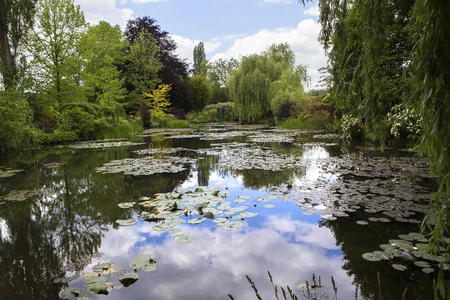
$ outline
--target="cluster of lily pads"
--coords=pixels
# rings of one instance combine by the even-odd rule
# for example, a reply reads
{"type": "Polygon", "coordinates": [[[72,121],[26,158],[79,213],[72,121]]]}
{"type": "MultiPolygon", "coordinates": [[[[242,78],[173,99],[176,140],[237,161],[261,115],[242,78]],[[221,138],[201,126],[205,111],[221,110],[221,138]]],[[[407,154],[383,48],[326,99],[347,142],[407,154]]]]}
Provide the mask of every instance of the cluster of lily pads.
{"type": "MultiPolygon", "coordinates": [[[[366,260],[374,262],[384,260],[392,260],[403,261],[393,263],[392,266],[395,270],[404,271],[408,269],[406,262],[422,269],[423,272],[428,274],[434,272],[436,268],[441,268],[447,271],[450,270],[450,261],[443,256],[435,255],[431,253],[431,251],[427,245],[428,239],[421,233],[414,232],[407,234],[400,234],[398,239],[393,239],[389,240],[389,243],[380,245],[380,247],[383,251],[378,250],[365,253],[361,256],[366,260]]],[[[450,239],[445,237],[444,241],[448,244],[450,243],[450,239]]]]}
{"type": "Polygon", "coordinates": [[[16,202],[20,202],[24,201],[33,196],[35,196],[41,194],[41,191],[37,190],[21,190],[19,191],[15,190],[11,190],[7,195],[1,196],[0,197],[0,204],[4,204],[4,201],[16,202]]]}
{"type": "Polygon", "coordinates": [[[332,220],[338,217],[347,217],[351,213],[361,210],[372,215],[366,220],[359,220],[358,225],[366,225],[370,222],[389,222],[393,220],[397,222],[419,224],[424,214],[430,209],[428,200],[432,194],[432,190],[424,187],[416,182],[429,175],[421,175],[426,173],[426,162],[419,160],[411,160],[402,158],[392,159],[359,157],[361,158],[331,158],[316,161],[317,167],[324,169],[324,175],[313,181],[302,180],[301,185],[289,186],[280,186],[271,189],[272,194],[277,195],[287,201],[296,201],[297,205],[308,212],[321,214],[323,218],[332,220]]]}
{"type": "Polygon", "coordinates": [[[69,148],[78,149],[100,149],[116,147],[131,146],[143,145],[146,143],[137,143],[126,141],[116,141],[102,142],[94,141],[92,142],[83,142],[75,144],[68,145],[69,148]]]}
{"type": "Polygon", "coordinates": [[[222,150],[222,154],[221,159],[218,165],[219,168],[237,170],[259,169],[263,170],[278,171],[285,169],[291,169],[304,167],[304,163],[298,156],[280,153],[276,153],[271,150],[270,149],[258,146],[253,146],[251,147],[234,147],[230,148],[228,147],[222,150]]]}
{"type": "MultiPolygon", "coordinates": [[[[142,197],[138,204],[142,209],[139,215],[139,219],[158,223],[151,228],[156,231],[166,231],[172,235],[175,241],[186,244],[192,242],[193,238],[185,234],[181,233],[181,229],[175,227],[181,224],[199,224],[209,220],[226,231],[233,231],[241,229],[244,225],[243,220],[259,215],[258,213],[246,211],[250,205],[241,205],[237,206],[233,205],[227,200],[228,194],[227,190],[221,190],[216,187],[199,187],[194,189],[181,189],[174,192],[155,194],[154,198],[142,197]]],[[[136,220],[132,218],[125,220],[116,220],[116,223],[122,226],[128,226],[136,224],[136,220]]],[[[241,195],[233,202],[236,204],[245,204],[250,196],[241,195]]],[[[133,202],[118,203],[119,207],[126,209],[134,207],[137,204],[133,202]]]]}
{"type": "Polygon", "coordinates": [[[62,289],[59,293],[59,298],[64,299],[71,299],[77,297],[84,300],[91,298],[87,297],[78,297],[82,292],[84,290],[91,294],[98,294],[107,295],[114,289],[120,289],[124,287],[127,287],[135,283],[139,278],[138,271],[151,272],[156,270],[156,261],[150,256],[152,255],[145,254],[136,257],[129,265],[131,271],[127,271],[122,267],[115,267],[113,259],[101,262],[92,267],[92,272],[83,273],[84,287],[81,289],[73,287],[69,287],[62,289]]]}
{"type": "Polygon", "coordinates": [[[0,178],[5,178],[14,176],[19,173],[22,172],[23,172],[23,170],[19,170],[5,167],[1,166],[0,167],[0,178]]]}
{"type": "Polygon", "coordinates": [[[270,143],[274,142],[283,143],[289,143],[294,141],[296,136],[298,135],[298,132],[294,131],[290,131],[286,132],[259,132],[253,135],[248,137],[249,140],[253,142],[260,143],[270,143]]]}
{"type": "Polygon", "coordinates": [[[185,164],[189,164],[195,162],[195,159],[187,157],[167,156],[155,158],[157,157],[147,156],[149,157],[135,158],[128,158],[120,160],[115,160],[104,164],[103,166],[96,169],[97,172],[106,173],[123,173],[126,175],[141,176],[164,173],[177,173],[186,170],[185,164]]]}

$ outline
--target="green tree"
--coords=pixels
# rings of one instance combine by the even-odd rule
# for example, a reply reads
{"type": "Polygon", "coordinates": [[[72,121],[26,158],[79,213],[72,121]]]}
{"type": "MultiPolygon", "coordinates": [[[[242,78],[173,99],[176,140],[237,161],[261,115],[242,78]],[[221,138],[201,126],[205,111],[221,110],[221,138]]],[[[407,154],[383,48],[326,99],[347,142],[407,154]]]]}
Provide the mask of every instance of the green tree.
{"type": "Polygon", "coordinates": [[[193,71],[194,75],[197,75],[204,74],[206,70],[205,69],[206,63],[205,65],[206,60],[206,56],[203,42],[201,42],[196,46],[194,47],[193,54],[194,66],[193,71]]]}
{"type": "Polygon", "coordinates": [[[31,37],[31,41],[29,49],[33,57],[34,73],[39,86],[45,91],[61,105],[63,100],[70,100],[75,101],[81,96],[79,87],[80,83],[81,63],[77,47],[76,47],[86,27],[84,15],[79,6],[75,6],[73,0],[39,0],[36,15],[36,27],[31,37]]]}
{"type": "Polygon", "coordinates": [[[207,76],[211,83],[211,99],[210,103],[226,102],[230,102],[230,97],[229,93],[228,82],[232,73],[239,65],[239,61],[235,59],[225,60],[227,59],[220,59],[208,64],[207,72],[207,76]]]}
{"type": "Polygon", "coordinates": [[[244,57],[240,66],[233,74],[230,80],[230,93],[235,103],[236,112],[239,118],[240,122],[256,122],[265,119],[272,118],[282,103],[292,101],[300,101],[303,94],[303,87],[302,82],[308,81],[305,67],[301,66],[295,67],[295,55],[287,44],[272,45],[270,49],[261,55],[255,55],[244,57]]]}
{"type": "Polygon", "coordinates": [[[189,82],[191,90],[190,100],[191,106],[194,111],[199,111],[203,109],[208,103],[210,96],[210,86],[209,82],[206,77],[207,76],[201,75],[195,75],[194,77],[190,78],[189,82]]]}
{"type": "Polygon", "coordinates": [[[124,54],[128,44],[119,26],[112,26],[106,22],[102,21],[97,25],[89,28],[82,37],[79,44],[79,49],[84,63],[83,74],[84,89],[86,97],[89,102],[100,104],[105,115],[117,118],[123,110],[121,105],[124,101],[126,93],[124,86],[124,79],[122,79],[118,66],[124,63],[124,54]]]}
{"type": "Polygon", "coordinates": [[[18,148],[27,144],[31,144],[32,140],[30,125],[32,120],[32,113],[27,101],[17,91],[0,91],[0,115],[2,116],[0,119],[0,150],[4,150],[8,148],[18,148]]]}
{"type": "MultiPolygon", "coordinates": [[[[20,72],[17,60],[21,54],[20,50],[25,43],[29,31],[32,27],[34,19],[34,14],[36,7],[36,0],[2,0],[0,8],[0,59],[1,61],[0,70],[3,80],[3,84],[6,89],[15,88],[18,83],[20,72]]],[[[24,67],[24,61],[23,59],[21,66],[24,67]]]]}
{"type": "Polygon", "coordinates": [[[128,82],[133,86],[133,93],[131,96],[131,103],[128,104],[136,111],[142,103],[144,99],[144,92],[153,91],[161,81],[158,74],[162,67],[159,57],[160,50],[156,43],[155,39],[144,29],[143,29],[134,40],[134,42],[130,47],[128,58],[126,77],[128,82]]]}

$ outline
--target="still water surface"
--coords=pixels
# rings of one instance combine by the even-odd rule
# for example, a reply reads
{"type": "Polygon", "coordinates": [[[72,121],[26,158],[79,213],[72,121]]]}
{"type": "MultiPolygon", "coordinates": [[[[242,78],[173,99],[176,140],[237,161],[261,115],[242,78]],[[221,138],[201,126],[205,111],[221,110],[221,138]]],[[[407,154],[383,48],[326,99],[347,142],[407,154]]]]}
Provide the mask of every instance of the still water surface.
{"type": "MultiPolygon", "coordinates": [[[[347,178],[328,165],[347,155],[359,157],[363,162],[371,157],[402,158],[413,154],[398,150],[387,150],[383,153],[363,148],[347,149],[333,136],[312,137],[319,133],[297,132],[279,140],[275,136],[285,137],[285,133],[258,129],[218,127],[209,129],[212,136],[187,136],[179,132],[152,133],[132,140],[145,144],[95,149],[79,149],[60,147],[11,153],[0,158],[0,165],[25,171],[8,178],[0,178],[0,195],[6,195],[13,190],[39,190],[37,194],[22,202],[5,201],[0,207],[0,299],[58,299],[58,292],[68,286],[79,287],[82,295],[96,299],[227,299],[229,293],[236,299],[255,299],[255,294],[245,276],[250,275],[263,299],[274,299],[274,290],[266,272],[270,270],[276,284],[292,287],[301,297],[301,284],[312,281],[312,275],[321,276],[323,299],[334,299],[330,276],[336,281],[339,299],[355,299],[355,288],[359,298],[378,299],[377,271],[381,274],[381,287],[384,299],[399,299],[404,289],[408,287],[408,299],[431,299],[432,277],[411,265],[406,272],[395,271],[387,261],[375,262],[366,261],[361,256],[402,233],[418,231],[420,225],[402,222],[370,222],[365,226],[354,223],[371,216],[360,207],[342,217],[333,217],[328,211],[331,202],[317,202],[314,197],[315,190],[325,199],[330,185],[341,187],[340,198],[345,198],[349,188],[344,189],[347,178]],[[232,206],[247,205],[247,212],[256,212],[257,216],[240,220],[244,226],[238,231],[227,231],[208,219],[200,224],[183,223],[176,227],[193,240],[190,244],[177,243],[169,232],[153,230],[155,223],[138,218],[143,209],[137,205],[130,209],[119,208],[118,204],[124,202],[139,202],[142,197],[152,198],[155,194],[194,188],[199,186],[215,186],[229,195],[223,200],[232,206]],[[184,148],[172,155],[191,159],[180,172],[139,176],[99,173],[96,169],[111,161],[140,156],[132,151],[157,148],[184,148]],[[130,286],[121,288],[116,278],[110,276],[115,288],[107,295],[93,295],[86,292],[83,279],[96,263],[112,259],[115,267],[129,269],[128,265],[136,256],[149,253],[158,264],[155,272],[139,272],[140,279],[130,286]],[[244,149],[257,152],[258,147],[296,157],[298,162],[295,168],[284,168],[280,171],[246,169],[246,161],[253,158],[244,149]],[[244,154],[236,164],[226,163],[228,150],[234,147],[244,154]],[[138,222],[132,226],[119,226],[115,220],[133,218],[138,222]],[[245,135],[220,135],[224,132],[243,131],[245,135]],[[257,200],[272,195],[266,203],[257,200]],[[272,140],[260,139],[267,134],[272,140]]],[[[433,178],[413,177],[408,181],[422,189],[423,202],[435,186],[433,178]]],[[[393,187],[404,172],[400,169],[390,177],[393,187]]],[[[369,178],[359,178],[362,184],[372,184],[369,178]]],[[[187,220],[194,217],[181,215],[187,220]]],[[[416,214],[415,218],[421,219],[422,215],[416,214]]]]}

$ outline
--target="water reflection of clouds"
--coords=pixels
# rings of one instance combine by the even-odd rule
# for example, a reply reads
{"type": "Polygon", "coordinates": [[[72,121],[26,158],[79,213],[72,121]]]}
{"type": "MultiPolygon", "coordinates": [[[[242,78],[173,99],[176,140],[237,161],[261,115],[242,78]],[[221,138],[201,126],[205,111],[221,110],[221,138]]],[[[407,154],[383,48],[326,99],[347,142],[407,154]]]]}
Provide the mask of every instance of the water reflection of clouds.
{"type": "Polygon", "coordinates": [[[126,266],[135,255],[149,253],[153,255],[159,264],[156,272],[143,274],[136,284],[126,289],[110,293],[111,299],[185,299],[226,299],[226,293],[230,293],[238,299],[254,299],[249,285],[245,278],[246,273],[252,277],[264,298],[273,298],[273,291],[267,277],[267,270],[270,270],[276,282],[293,287],[310,279],[313,273],[327,275],[322,281],[329,285],[329,275],[334,277],[339,287],[339,294],[343,300],[349,298],[355,292],[351,284],[352,279],[342,270],[342,255],[330,253],[329,249],[335,249],[335,241],[331,232],[316,225],[295,220],[288,217],[270,216],[262,228],[245,227],[243,231],[235,232],[227,232],[215,227],[180,225],[182,232],[194,238],[194,242],[187,245],[176,243],[168,233],[157,233],[162,242],[155,244],[150,237],[147,243],[142,243],[144,235],[154,236],[149,224],[126,229],[110,230],[103,239],[101,250],[108,257],[118,257],[117,262],[126,266]]]}

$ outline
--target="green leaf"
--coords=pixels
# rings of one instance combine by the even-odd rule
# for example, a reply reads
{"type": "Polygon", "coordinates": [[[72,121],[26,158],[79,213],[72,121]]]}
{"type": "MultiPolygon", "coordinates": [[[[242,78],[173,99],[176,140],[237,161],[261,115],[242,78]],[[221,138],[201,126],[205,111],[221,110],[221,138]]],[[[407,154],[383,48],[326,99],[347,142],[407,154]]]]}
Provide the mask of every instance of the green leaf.
{"type": "Polygon", "coordinates": [[[122,226],[131,226],[136,224],[137,223],[135,219],[129,218],[131,219],[122,220],[120,219],[116,220],[116,223],[122,226]]]}
{"type": "Polygon", "coordinates": [[[123,284],[123,286],[127,287],[131,285],[136,282],[139,278],[139,276],[137,273],[133,272],[130,272],[123,275],[124,276],[119,277],[119,281],[123,284]]]}
{"type": "Polygon", "coordinates": [[[72,287],[68,287],[60,291],[58,295],[60,299],[71,299],[79,295],[80,293],[80,289],[72,287]]]}

